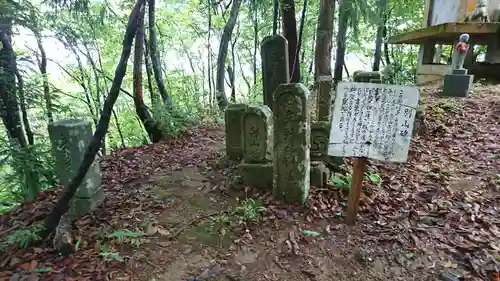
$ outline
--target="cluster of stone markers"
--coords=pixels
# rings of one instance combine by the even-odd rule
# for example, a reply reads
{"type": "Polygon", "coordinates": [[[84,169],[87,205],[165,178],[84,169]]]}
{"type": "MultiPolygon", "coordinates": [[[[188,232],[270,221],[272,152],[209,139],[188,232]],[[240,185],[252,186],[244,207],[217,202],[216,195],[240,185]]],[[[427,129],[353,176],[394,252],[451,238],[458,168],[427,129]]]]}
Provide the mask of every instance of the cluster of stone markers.
{"type": "MultiPolygon", "coordinates": [[[[78,119],[62,119],[48,124],[49,135],[52,145],[52,152],[55,159],[57,176],[61,185],[67,185],[76,173],[80,165],[89,142],[92,135],[91,121],[78,119]]],[[[104,191],[101,185],[101,180],[100,167],[97,158],[90,168],[72,200],[69,213],[70,216],[75,217],[86,215],[104,200],[104,191]]]]}
{"type": "Polygon", "coordinates": [[[227,156],[233,160],[242,160],[239,170],[244,184],[266,191],[272,190],[275,196],[288,203],[304,203],[307,198],[310,185],[321,187],[328,181],[331,172],[327,167],[339,166],[344,161],[340,158],[332,157],[327,155],[330,130],[330,119],[332,76],[318,77],[318,88],[317,121],[311,123],[309,108],[309,91],[305,86],[299,83],[288,83],[289,76],[288,49],[286,39],[278,34],[264,38],[261,48],[262,61],[264,105],[260,106],[249,106],[242,104],[230,104],[225,112],[226,126],[226,148],[227,156]]]}

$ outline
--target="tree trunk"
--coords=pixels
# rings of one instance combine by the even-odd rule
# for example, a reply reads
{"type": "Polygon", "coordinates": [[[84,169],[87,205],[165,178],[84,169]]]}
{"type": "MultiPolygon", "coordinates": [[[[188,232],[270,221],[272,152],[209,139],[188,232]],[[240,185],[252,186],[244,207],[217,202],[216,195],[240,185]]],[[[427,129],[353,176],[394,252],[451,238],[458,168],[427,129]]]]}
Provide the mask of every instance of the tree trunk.
{"type": "Polygon", "coordinates": [[[27,112],[26,102],[24,88],[24,82],[23,78],[19,72],[20,71],[16,69],[17,85],[18,95],[19,93],[20,108],[21,110],[23,123],[29,145],[33,145],[34,143],[34,137],[28,117],[27,112]]]}
{"type": "Polygon", "coordinates": [[[40,72],[42,76],[43,89],[46,106],[48,122],[50,123],[54,121],[53,116],[53,108],[51,99],[47,73],[47,60],[46,53],[43,46],[41,34],[38,30],[35,30],[34,33],[40,53],[40,59],[38,62],[40,72]]]}
{"type": "Polygon", "coordinates": [[[294,68],[295,64],[296,64],[295,60],[297,53],[298,42],[296,21],[295,14],[295,7],[294,0],[281,0],[281,11],[283,27],[283,36],[287,39],[288,43],[289,59],[290,83],[298,83],[300,80],[300,68],[298,67],[294,68]]]}
{"type": "MultiPolygon", "coordinates": [[[[102,114],[101,97],[100,99],[102,90],[100,84],[97,66],[94,61],[92,57],[89,49],[86,43],[82,44],[84,45],[86,51],[86,55],[87,59],[90,63],[93,71],[95,83],[96,92],[95,103],[96,111],[99,115],[102,114]]],[[[104,138],[101,147],[101,151],[102,155],[106,155],[106,141],[104,138]]]]}
{"type": "MultiPolygon", "coordinates": [[[[302,45],[302,40],[304,27],[308,2],[307,0],[304,0],[303,9],[302,9],[300,25],[299,30],[297,47],[295,56],[294,60],[294,64],[293,68],[294,70],[298,68],[300,71],[300,52],[302,45]]],[[[299,82],[301,81],[296,81],[299,82]]]]}
{"type": "MultiPolygon", "coordinates": [[[[228,65],[227,70],[229,76],[231,89],[231,102],[234,103],[236,102],[236,98],[235,81],[234,82],[235,78],[234,68],[233,66],[229,66],[228,65]]],[[[234,61],[234,58],[233,59],[234,61]]],[[[233,64],[234,66],[234,63],[233,64]]]]}
{"type": "Polygon", "coordinates": [[[387,1],[389,0],[379,0],[379,9],[380,13],[379,14],[380,16],[376,34],[376,41],[374,55],[374,60],[372,70],[375,71],[379,71],[380,69],[380,65],[382,54],[382,50],[383,32],[385,24],[386,13],[387,7],[387,1]]]}
{"type": "Polygon", "coordinates": [[[347,7],[347,0],[340,0],[339,5],[339,20],[337,36],[336,45],[337,45],[335,66],[334,71],[334,89],[336,89],[337,84],[342,81],[343,75],[343,68],[345,61],[344,62],[346,43],[346,37],[348,25],[349,15],[350,14],[347,7]]]}
{"type": "Polygon", "coordinates": [[[79,83],[82,88],[83,88],[85,95],[85,97],[89,107],[89,113],[90,111],[95,126],[97,127],[98,119],[98,112],[100,111],[95,112],[95,102],[92,102],[90,84],[90,79],[86,73],[84,68],[80,57],[74,46],[73,46],[71,42],[68,42],[68,45],[72,51],[75,56],[80,74],[81,79],[79,83]],[[85,80],[87,80],[87,84],[85,84],[85,80]],[[87,86],[88,83],[88,88],[87,86]]]}
{"type": "Polygon", "coordinates": [[[140,12],[144,5],[144,0],[138,0],[135,5],[131,13],[124,36],[122,53],[115,72],[115,76],[109,93],[105,100],[103,107],[103,113],[100,118],[95,132],[88,145],[81,164],[76,174],[65,188],[61,196],[50,213],[44,220],[44,227],[39,236],[43,239],[55,230],[62,216],[68,211],[70,201],[83,180],[95,158],[100,148],[101,143],[108,129],[112,110],[120,91],[121,84],[126,73],[127,63],[130,55],[135,33],[137,29],[140,12]]]}
{"type": "Polygon", "coordinates": [[[207,78],[209,90],[209,104],[212,105],[212,93],[213,95],[212,86],[211,80],[212,78],[212,61],[211,40],[211,31],[212,27],[211,8],[211,0],[207,0],[208,16],[207,38],[207,45],[206,43],[207,51],[207,78]]]}
{"type": "Polygon", "coordinates": [[[273,35],[276,35],[278,30],[278,26],[279,8],[279,0],[274,0],[273,3],[273,35]]]}
{"type": "Polygon", "coordinates": [[[138,25],[139,25],[136,31],[135,38],[134,60],[133,71],[133,92],[135,109],[137,114],[145,128],[151,141],[154,143],[158,142],[163,139],[163,135],[157,124],[149,112],[144,103],[143,97],[142,78],[142,68],[144,49],[144,9],[141,9],[138,25]]]}
{"type": "Polygon", "coordinates": [[[225,87],[224,82],[225,68],[226,61],[229,45],[233,31],[234,27],[236,24],[242,0],[233,0],[232,6],[230,12],[229,18],[224,28],[222,36],[220,42],[218,56],[217,60],[216,77],[216,95],[218,106],[220,110],[224,110],[227,106],[228,102],[227,98],[225,94],[225,87]]]}
{"type": "Polygon", "coordinates": [[[331,63],[333,32],[333,28],[335,5],[335,1],[327,0],[320,0],[320,10],[318,18],[318,23],[316,35],[315,58],[315,69],[314,76],[316,80],[320,76],[324,76],[331,75],[331,63]]]}
{"type": "Polygon", "coordinates": [[[148,89],[149,89],[150,97],[151,104],[153,108],[156,106],[157,102],[157,98],[155,94],[152,81],[153,71],[150,62],[150,58],[151,58],[148,44],[146,41],[145,46],[144,58],[147,77],[148,89]]]}
{"type": "Polygon", "coordinates": [[[150,55],[154,76],[161,96],[165,105],[170,106],[172,105],[172,101],[169,95],[163,79],[162,70],[160,66],[160,62],[159,53],[157,49],[157,42],[155,24],[155,0],[148,0],[149,6],[148,14],[149,16],[148,25],[149,23],[149,47],[150,55]]]}
{"type": "Polygon", "coordinates": [[[231,102],[235,103],[236,101],[236,74],[235,75],[236,69],[236,56],[235,52],[236,46],[236,42],[238,42],[238,33],[234,40],[231,44],[231,63],[232,65],[227,67],[227,72],[229,75],[229,79],[231,82],[231,102]]]}
{"type": "Polygon", "coordinates": [[[0,115],[10,139],[17,141],[21,148],[25,148],[29,145],[23,129],[17,96],[16,87],[16,78],[15,74],[17,70],[16,58],[12,46],[12,24],[10,23],[0,22],[0,40],[2,44],[2,49],[0,49],[0,115]]]}
{"type": "Polygon", "coordinates": [[[384,53],[386,66],[389,66],[391,63],[390,57],[388,44],[387,41],[387,26],[386,28],[387,17],[384,24],[383,32],[384,42],[383,47],[384,45],[384,53]]]}
{"type": "MultiPolygon", "coordinates": [[[[257,6],[253,0],[253,33],[254,37],[253,56],[252,64],[253,70],[253,86],[256,87],[257,83],[257,51],[259,48],[259,38],[258,17],[258,13],[257,6]]],[[[233,63],[233,65],[233,71],[235,68],[233,63]]],[[[233,43],[233,48],[234,48],[234,44],[233,43]]],[[[233,58],[234,60],[234,55],[233,58]]]]}

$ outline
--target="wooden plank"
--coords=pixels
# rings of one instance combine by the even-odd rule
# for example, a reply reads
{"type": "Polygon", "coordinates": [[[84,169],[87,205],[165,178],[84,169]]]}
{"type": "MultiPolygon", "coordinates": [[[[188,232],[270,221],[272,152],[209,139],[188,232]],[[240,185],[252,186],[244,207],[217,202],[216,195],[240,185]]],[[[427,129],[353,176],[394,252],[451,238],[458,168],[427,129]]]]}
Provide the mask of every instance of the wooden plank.
{"type": "Polygon", "coordinates": [[[425,3],[424,14],[422,24],[422,28],[425,28],[429,26],[431,20],[434,1],[435,0],[426,0],[425,3]]]}
{"type": "Polygon", "coordinates": [[[354,161],[354,165],[353,170],[350,190],[349,192],[347,213],[346,220],[346,225],[354,225],[356,222],[356,218],[358,211],[359,207],[360,197],[366,164],[368,159],[364,157],[357,157],[354,161]]]}
{"type": "Polygon", "coordinates": [[[470,43],[479,45],[487,43],[496,38],[496,32],[500,27],[500,23],[446,23],[398,35],[389,38],[388,43],[391,44],[421,44],[428,41],[433,41],[439,44],[453,44],[461,33],[468,33],[470,36],[470,43]]]}

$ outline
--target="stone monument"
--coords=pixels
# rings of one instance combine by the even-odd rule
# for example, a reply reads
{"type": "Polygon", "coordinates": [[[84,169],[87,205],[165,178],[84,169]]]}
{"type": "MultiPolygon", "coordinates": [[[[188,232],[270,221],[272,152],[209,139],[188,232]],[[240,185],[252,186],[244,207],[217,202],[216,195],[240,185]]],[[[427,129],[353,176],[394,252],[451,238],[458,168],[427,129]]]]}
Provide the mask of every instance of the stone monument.
{"type": "MultiPolygon", "coordinates": [[[[324,187],[329,180],[331,172],[329,168],[325,164],[325,162],[328,162],[331,157],[327,155],[327,151],[329,142],[330,128],[331,127],[330,122],[326,121],[318,121],[314,122],[311,122],[311,130],[310,153],[311,160],[310,181],[310,185],[321,188],[324,187]]],[[[340,159],[343,162],[342,158],[336,157],[340,159]]]]}
{"type": "Polygon", "coordinates": [[[225,122],[226,150],[226,154],[229,160],[237,161],[242,159],[243,154],[243,150],[242,145],[243,145],[242,134],[242,118],[245,111],[247,105],[243,104],[229,104],[225,111],[225,122]]]}
{"type": "Polygon", "coordinates": [[[289,82],[289,77],[288,44],[286,39],[280,35],[274,35],[272,36],[268,36],[264,38],[261,44],[262,71],[263,81],[263,98],[264,104],[268,106],[273,111],[273,94],[280,84],[287,83],[289,82]]]}
{"type": "Polygon", "coordinates": [[[316,81],[318,90],[317,97],[317,104],[316,102],[317,113],[316,120],[321,121],[329,121],[331,115],[332,95],[332,78],[330,74],[326,76],[319,76],[316,81]]]}
{"type": "Polygon", "coordinates": [[[382,76],[380,72],[378,71],[364,71],[358,70],[353,73],[353,80],[354,82],[373,83],[382,83],[382,76]]]}
{"type": "Polygon", "coordinates": [[[469,34],[462,34],[459,38],[459,42],[455,45],[453,50],[452,59],[451,74],[446,74],[444,81],[442,96],[463,97],[467,97],[472,87],[473,80],[474,76],[467,74],[467,69],[464,69],[463,66],[468,50],[469,46],[467,43],[469,39],[469,34]]]}
{"type": "MultiPolygon", "coordinates": [[[[48,129],[49,135],[52,145],[52,150],[55,160],[57,176],[61,185],[67,185],[76,173],[81,163],[89,141],[92,136],[91,121],[80,119],[62,119],[48,124],[48,129]]],[[[96,159],[89,169],[82,183],[78,188],[72,200],[69,213],[75,217],[82,216],[87,214],[103,201],[104,197],[104,191],[101,186],[101,179],[99,161],[96,159]]]]}
{"type": "Polygon", "coordinates": [[[262,191],[267,191],[272,190],[273,184],[273,167],[272,162],[273,152],[273,127],[272,112],[268,106],[265,105],[261,106],[248,106],[243,114],[242,122],[243,134],[242,132],[243,146],[243,158],[244,162],[239,165],[240,174],[245,185],[250,185],[255,188],[262,191]]]}
{"type": "Polygon", "coordinates": [[[293,203],[304,204],[307,199],[310,186],[310,114],[308,104],[309,92],[305,86],[299,83],[292,83],[290,84],[281,84],[276,90],[274,94],[274,110],[273,114],[274,132],[274,157],[273,161],[274,173],[274,181],[273,192],[276,197],[288,203],[293,203]]]}

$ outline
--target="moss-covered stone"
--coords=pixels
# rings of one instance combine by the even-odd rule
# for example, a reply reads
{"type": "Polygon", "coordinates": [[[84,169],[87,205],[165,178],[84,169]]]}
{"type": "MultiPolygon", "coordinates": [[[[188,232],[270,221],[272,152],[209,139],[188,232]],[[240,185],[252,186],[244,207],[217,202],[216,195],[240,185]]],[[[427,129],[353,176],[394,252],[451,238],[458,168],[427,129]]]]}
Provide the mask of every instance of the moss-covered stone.
{"type": "Polygon", "coordinates": [[[273,109],[274,93],[280,84],[284,83],[288,83],[290,75],[289,74],[288,45],[287,41],[282,35],[272,35],[264,38],[261,44],[262,72],[263,94],[264,104],[268,106],[272,111],[273,109]]]}
{"type": "Polygon", "coordinates": [[[249,185],[258,190],[263,191],[271,191],[273,187],[273,163],[263,163],[259,164],[251,163],[243,163],[239,165],[239,170],[242,180],[245,185],[249,185]]]}
{"type": "Polygon", "coordinates": [[[311,163],[310,182],[311,186],[319,187],[320,188],[324,187],[329,180],[330,176],[330,171],[322,161],[312,161],[311,163]]]}
{"type": "Polygon", "coordinates": [[[290,84],[283,84],[279,86],[274,95],[274,105],[275,111],[273,112],[274,128],[274,186],[273,191],[276,197],[280,198],[287,203],[298,203],[302,204],[306,202],[310,185],[310,117],[308,104],[309,92],[305,86],[299,83],[294,83],[290,84]]]}
{"type": "Polygon", "coordinates": [[[242,104],[229,104],[225,112],[225,126],[226,148],[226,154],[229,160],[237,161],[235,160],[241,160],[243,155],[242,126],[242,119],[246,109],[248,105],[242,104]]]}
{"type": "Polygon", "coordinates": [[[248,106],[243,116],[243,155],[245,163],[266,163],[272,160],[273,136],[273,126],[272,113],[269,107],[265,105],[261,106],[248,106]]]}

